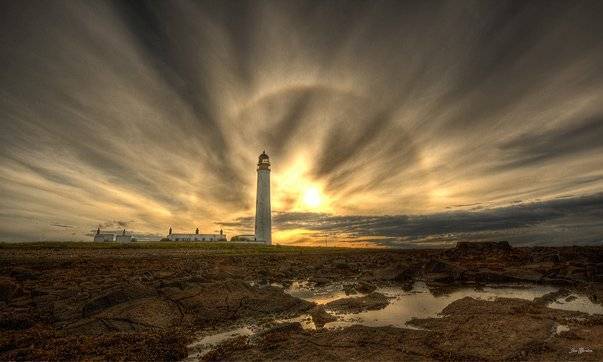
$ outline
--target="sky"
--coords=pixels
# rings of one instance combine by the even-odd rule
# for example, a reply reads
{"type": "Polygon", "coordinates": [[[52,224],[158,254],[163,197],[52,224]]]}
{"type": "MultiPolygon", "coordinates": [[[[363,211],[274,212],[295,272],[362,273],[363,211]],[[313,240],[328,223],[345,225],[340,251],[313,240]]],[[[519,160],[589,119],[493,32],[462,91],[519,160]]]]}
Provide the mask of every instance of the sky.
{"type": "Polygon", "coordinates": [[[104,230],[127,230],[141,240],[162,238],[170,226],[177,232],[214,233],[222,228],[228,236],[253,233],[257,159],[263,149],[270,156],[274,243],[301,245],[419,247],[444,247],[460,240],[508,240],[514,245],[583,245],[603,242],[603,1],[297,1],[83,1],[4,1],[0,6],[0,241],[89,240],[99,225],[104,230]]]}

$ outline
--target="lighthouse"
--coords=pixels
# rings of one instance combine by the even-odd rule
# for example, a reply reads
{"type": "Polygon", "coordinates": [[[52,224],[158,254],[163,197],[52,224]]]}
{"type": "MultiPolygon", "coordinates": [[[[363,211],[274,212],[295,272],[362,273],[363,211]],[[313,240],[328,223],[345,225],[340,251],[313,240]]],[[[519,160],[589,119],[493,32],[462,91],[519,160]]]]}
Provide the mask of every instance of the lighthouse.
{"type": "Polygon", "coordinates": [[[271,246],[271,215],[270,192],[270,164],[269,157],[264,151],[259,157],[257,168],[257,183],[256,204],[255,227],[255,237],[257,241],[262,241],[271,246]]]}

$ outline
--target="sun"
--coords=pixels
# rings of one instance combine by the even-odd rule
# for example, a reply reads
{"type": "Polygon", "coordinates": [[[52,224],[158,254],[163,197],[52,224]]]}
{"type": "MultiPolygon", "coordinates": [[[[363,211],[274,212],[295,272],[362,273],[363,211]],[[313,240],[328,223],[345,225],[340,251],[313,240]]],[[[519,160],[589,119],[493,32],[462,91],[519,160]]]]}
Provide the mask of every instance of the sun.
{"type": "Polygon", "coordinates": [[[302,199],[305,206],[311,208],[316,208],[320,207],[322,200],[321,194],[319,189],[316,187],[313,186],[306,188],[303,193],[302,199]]]}

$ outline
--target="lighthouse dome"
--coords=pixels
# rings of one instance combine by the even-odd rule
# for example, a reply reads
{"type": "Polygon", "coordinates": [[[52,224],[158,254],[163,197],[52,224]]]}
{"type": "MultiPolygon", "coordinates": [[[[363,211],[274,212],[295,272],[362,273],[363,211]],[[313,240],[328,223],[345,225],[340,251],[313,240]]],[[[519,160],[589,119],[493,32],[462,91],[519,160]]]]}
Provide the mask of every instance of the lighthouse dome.
{"type": "Polygon", "coordinates": [[[259,160],[269,159],[269,157],[265,152],[264,150],[260,156],[259,155],[259,160]]]}

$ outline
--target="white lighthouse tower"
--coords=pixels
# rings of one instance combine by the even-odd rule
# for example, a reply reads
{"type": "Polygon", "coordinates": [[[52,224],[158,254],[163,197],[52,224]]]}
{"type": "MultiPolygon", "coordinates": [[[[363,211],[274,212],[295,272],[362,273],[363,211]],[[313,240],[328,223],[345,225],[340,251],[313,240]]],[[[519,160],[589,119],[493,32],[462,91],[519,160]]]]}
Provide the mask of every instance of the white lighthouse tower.
{"type": "Polygon", "coordinates": [[[255,237],[257,241],[264,241],[266,244],[271,245],[271,215],[270,192],[270,167],[269,156],[264,152],[259,157],[257,172],[257,185],[256,204],[255,227],[255,237]]]}

